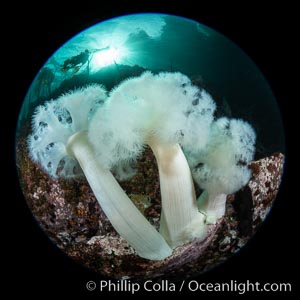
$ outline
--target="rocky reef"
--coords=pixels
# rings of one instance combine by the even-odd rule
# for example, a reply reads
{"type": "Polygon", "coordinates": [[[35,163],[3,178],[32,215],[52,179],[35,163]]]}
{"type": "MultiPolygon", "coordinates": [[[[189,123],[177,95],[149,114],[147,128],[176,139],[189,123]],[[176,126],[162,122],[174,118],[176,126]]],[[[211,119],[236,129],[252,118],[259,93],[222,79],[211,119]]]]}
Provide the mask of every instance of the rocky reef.
{"type": "MultiPolygon", "coordinates": [[[[172,256],[162,261],[150,261],[137,256],[127,242],[118,235],[104,214],[85,179],[60,180],[53,180],[41,170],[39,166],[31,161],[28,155],[27,143],[25,138],[18,138],[17,142],[16,157],[19,176],[25,198],[33,214],[42,228],[56,245],[78,263],[94,271],[111,278],[133,278],[137,279],[154,278],[168,278],[189,277],[205,271],[226,260],[246,244],[261,224],[271,208],[279,187],[283,170],[284,156],[281,152],[248,164],[254,175],[246,187],[237,193],[229,196],[227,200],[226,215],[215,224],[210,226],[208,238],[201,242],[195,242],[176,248],[172,256]]],[[[125,182],[120,182],[122,187],[151,223],[158,228],[161,208],[159,180],[157,167],[155,159],[150,149],[146,149],[137,164],[137,174],[131,179],[125,182]]]]}

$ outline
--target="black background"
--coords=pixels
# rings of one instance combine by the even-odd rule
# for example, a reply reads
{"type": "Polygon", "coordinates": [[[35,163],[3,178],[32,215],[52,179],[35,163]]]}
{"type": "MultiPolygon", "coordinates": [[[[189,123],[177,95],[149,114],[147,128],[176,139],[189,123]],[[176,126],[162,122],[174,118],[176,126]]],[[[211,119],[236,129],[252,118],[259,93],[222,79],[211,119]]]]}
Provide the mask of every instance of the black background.
{"type": "MultiPolygon", "coordinates": [[[[194,19],[224,34],[237,44],[254,60],[269,82],[280,107],[285,129],[287,149],[286,167],[282,186],[272,211],[260,230],[241,252],[231,259],[213,270],[197,277],[198,281],[219,282],[233,280],[243,281],[248,279],[254,282],[292,282],[294,292],[296,288],[297,256],[298,225],[296,216],[297,186],[292,184],[292,166],[297,164],[296,158],[292,158],[292,151],[295,146],[295,129],[297,129],[295,87],[292,83],[295,64],[293,53],[296,39],[295,30],[296,20],[293,13],[296,8],[285,6],[277,6],[263,7],[241,1],[241,5],[232,7],[215,5],[209,8],[200,3],[197,7],[189,1],[180,1],[175,5],[173,1],[166,1],[160,5],[140,3],[135,5],[128,1],[110,1],[106,3],[98,1],[96,5],[86,1],[70,4],[62,8],[60,3],[39,1],[37,5],[11,3],[2,11],[2,15],[8,17],[2,26],[2,60],[4,80],[2,103],[5,109],[1,110],[4,136],[0,146],[9,152],[1,155],[4,160],[2,189],[6,191],[3,197],[1,207],[1,245],[2,271],[6,279],[2,283],[2,292],[14,294],[18,292],[25,296],[34,295],[67,296],[84,295],[101,297],[100,291],[88,292],[84,284],[89,280],[99,281],[101,276],[90,272],[76,264],[52,244],[36,223],[27,206],[18,183],[14,159],[14,140],[16,123],[21,104],[30,85],[36,74],[46,61],[62,44],[82,30],[102,20],[124,14],[138,12],[161,12],[174,14],[194,19]]],[[[192,296],[201,297],[205,295],[194,292],[192,296]]]]}

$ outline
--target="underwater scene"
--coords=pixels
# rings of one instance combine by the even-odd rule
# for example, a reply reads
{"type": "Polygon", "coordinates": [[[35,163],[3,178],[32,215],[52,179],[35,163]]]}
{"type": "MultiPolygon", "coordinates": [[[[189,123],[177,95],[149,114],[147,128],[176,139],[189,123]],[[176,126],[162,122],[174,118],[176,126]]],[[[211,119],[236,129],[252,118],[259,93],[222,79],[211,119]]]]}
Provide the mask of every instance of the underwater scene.
{"type": "Polygon", "coordinates": [[[283,126],[277,102],[265,77],[247,54],[225,36],[202,24],[179,16],[149,13],[120,16],[91,26],[69,40],[51,56],[33,80],[24,100],[19,116],[16,138],[16,164],[24,197],[38,224],[57,247],[80,265],[110,278],[125,279],[167,278],[192,277],[207,271],[225,261],[241,249],[253,236],[269,213],[279,189],[284,167],[285,145],[283,126]]]}

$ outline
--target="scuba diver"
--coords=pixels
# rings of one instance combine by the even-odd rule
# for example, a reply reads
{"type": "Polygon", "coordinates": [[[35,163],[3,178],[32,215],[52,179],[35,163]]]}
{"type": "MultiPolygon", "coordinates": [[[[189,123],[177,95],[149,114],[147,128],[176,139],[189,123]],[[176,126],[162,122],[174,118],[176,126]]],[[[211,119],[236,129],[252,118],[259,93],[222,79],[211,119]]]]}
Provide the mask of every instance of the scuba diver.
{"type": "Polygon", "coordinates": [[[66,59],[61,67],[61,70],[65,73],[71,69],[73,70],[72,74],[70,75],[72,76],[78,72],[81,68],[83,66],[87,63],[87,72],[89,75],[89,64],[92,58],[95,53],[107,50],[111,47],[107,46],[105,46],[107,47],[90,50],[87,49],[79,54],[70,58],[66,59]]]}
{"type": "Polygon", "coordinates": [[[74,69],[75,73],[88,61],[91,53],[90,52],[87,48],[86,50],[77,55],[65,60],[62,66],[62,70],[65,72],[69,70],[70,69],[74,69]]]}

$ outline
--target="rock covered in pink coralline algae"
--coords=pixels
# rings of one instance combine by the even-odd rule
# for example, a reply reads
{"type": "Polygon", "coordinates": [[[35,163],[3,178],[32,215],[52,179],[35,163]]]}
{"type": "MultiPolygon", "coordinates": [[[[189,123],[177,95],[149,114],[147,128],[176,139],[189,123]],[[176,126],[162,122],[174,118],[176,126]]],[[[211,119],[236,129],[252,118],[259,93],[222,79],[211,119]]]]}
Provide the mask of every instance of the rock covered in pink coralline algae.
{"type": "MultiPolygon", "coordinates": [[[[34,163],[29,158],[25,140],[20,139],[17,144],[17,162],[21,182],[25,197],[33,213],[40,225],[52,240],[66,253],[77,262],[96,272],[112,278],[164,278],[189,277],[205,271],[225,260],[238,250],[248,241],[252,234],[247,236],[241,235],[238,229],[239,222],[238,215],[234,205],[235,195],[229,195],[227,200],[226,215],[215,224],[210,226],[207,238],[203,242],[196,241],[177,248],[170,257],[162,261],[150,261],[137,256],[133,248],[122,238],[116,232],[103,212],[85,179],[69,180],[54,180],[50,178],[34,163]]],[[[138,163],[137,173],[132,179],[125,182],[121,182],[121,186],[152,224],[158,228],[161,208],[159,181],[157,166],[151,151],[147,148],[138,163]]],[[[281,153],[250,163],[253,176],[248,185],[251,191],[253,202],[253,213],[252,217],[253,233],[269,211],[278,190],[281,179],[284,161],[284,157],[281,153]]]]}
{"type": "Polygon", "coordinates": [[[269,212],[272,206],[274,200],[278,191],[282,176],[284,163],[284,155],[281,153],[277,153],[269,157],[253,162],[249,166],[252,171],[253,177],[248,185],[252,192],[252,197],[254,205],[253,217],[254,227],[262,222],[269,212]]]}

